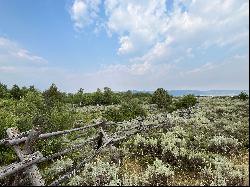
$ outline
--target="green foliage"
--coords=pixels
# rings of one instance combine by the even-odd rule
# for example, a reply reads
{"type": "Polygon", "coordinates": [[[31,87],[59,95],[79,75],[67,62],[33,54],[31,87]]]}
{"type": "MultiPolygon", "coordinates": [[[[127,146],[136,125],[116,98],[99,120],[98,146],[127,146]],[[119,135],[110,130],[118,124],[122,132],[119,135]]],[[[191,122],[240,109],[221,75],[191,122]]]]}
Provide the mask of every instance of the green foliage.
{"type": "Polygon", "coordinates": [[[155,104],[157,104],[157,106],[161,109],[168,109],[166,110],[170,109],[170,106],[172,102],[172,96],[168,94],[168,92],[162,88],[158,88],[153,94],[151,102],[155,104]]]}
{"type": "Polygon", "coordinates": [[[213,152],[220,153],[227,153],[232,152],[230,153],[237,152],[241,146],[241,144],[237,139],[224,137],[225,136],[215,136],[209,141],[208,148],[209,150],[213,152]]]}
{"type": "Polygon", "coordinates": [[[211,165],[212,166],[206,167],[201,171],[201,172],[204,182],[203,181],[202,185],[221,186],[243,186],[244,184],[244,179],[247,178],[247,172],[246,168],[243,167],[238,165],[234,165],[234,164],[224,157],[217,156],[212,160],[211,165]]]}
{"type": "Polygon", "coordinates": [[[245,92],[241,92],[237,97],[242,100],[247,100],[249,97],[247,93],[245,92]]]}
{"type": "Polygon", "coordinates": [[[162,186],[171,185],[172,181],[173,183],[174,176],[174,172],[172,168],[169,164],[165,164],[160,160],[156,158],[156,159],[152,165],[149,165],[142,177],[144,179],[142,184],[148,186],[162,186]]]}
{"type": "Polygon", "coordinates": [[[110,88],[106,87],[104,87],[103,99],[103,103],[104,105],[108,105],[112,104],[112,101],[113,93],[110,88]]]}
{"type": "Polygon", "coordinates": [[[80,176],[77,176],[71,179],[68,185],[74,185],[93,186],[102,186],[106,185],[111,186],[115,185],[116,186],[121,184],[121,182],[119,178],[118,179],[118,174],[119,168],[117,168],[114,164],[110,164],[107,162],[102,162],[101,160],[97,160],[96,162],[86,164],[83,171],[82,171],[80,176]]]}
{"type": "Polygon", "coordinates": [[[198,101],[197,100],[197,99],[194,95],[190,94],[188,95],[186,95],[181,98],[175,103],[176,109],[187,109],[196,105],[198,101]]]}
{"type": "Polygon", "coordinates": [[[48,180],[51,181],[55,178],[59,176],[62,172],[64,172],[69,168],[73,166],[73,160],[72,160],[69,158],[63,158],[65,159],[58,160],[53,163],[50,167],[46,167],[43,172],[44,173],[42,173],[45,178],[46,176],[48,180]]]}
{"type": "Polygon", "coordinates": [[[51,107],[55,105],[56,103],[61,102],[63,97],[62,93],[58,90],[57,86],[53,83],[49,88],[49,89],[44,91],[43,94],[45,100],[46,106],[51,107]]]}
{"type": "Polygon", "coordinates": [[[17,100],[22,99],[20,98],[24,95],[23,94],[21,90],[18,85],[15,84],[15,86],[14,84],[10,91],[10,94],[12,98],[17,100]]]}
{"type": "Polygon", "coordinates": [[[98,88],[95,93],[83,93],[83,89],[81,89],[75,94],[67,96],[72,98],[71,99],[67,99],[69,103],[70,102],[71,102],[75,104],[78,104],[79,107],[90,105],[109,105],[116,104],[120,103],[118,96],[118,95],[113,92],[110,88],[106,87],[104,87],[104,91],[102,93],[101,89],[98,88]]]}
{"type": "Polygon", "coordinates": [[[138,99],[133,99],[127,102],[122,103],[121,107],[118,109],[112,108],[106,111],[103,116],[109,121],[112,121],[117,122],[127,120],[131,120],[139,116],[144,117],[146,116],[146,112],[139,103],[138,99]]]}
{"type": "Polygon", "coordinates": [[[7,90],[7,85],[3,84],[0,82],[0,99],[3,98],[7,98],[9,95],[8,88],[7,90]]]}
{"type": "MultiPolygon", "coordinates": [[[[87,163],[80,173],[72,178],[64,185],[174,185],[178,184],[185,185],[195,184],[208,185],[246,185],[245,181],[248,177],[248,157],[249,137],[249,103],[247,99],[233,99],[229,97],[201,97],[195,98],[194,96],[174,97],[172,103],[172,98],[164,89],[158,89],[152,97],[155,104],[148,104],[148,99],[151,99],[151,94],[127,92],[116,93],[106,86],[102,92],[99,88],[95,93],[84,93],[83,88],[74,94],[61,93],[54,84],[43,93],[33,87],[23,87],[13,86],[11,95],[6,85],[0,84],[0,139],[7,138],[6,129],[10,127],[17,127],[22,132],[37,126],[41,127],[42,133],[69,129],[75,127],[81,127],[92,121],[95,121],[103,117],[113,121],[124,121],[116,125],[112,125],[104,129],[110,137],[116,132],[131,128],[140,122],[138,116],[143,118],[142,125],[156,125],[162,123],[164,127],[140,133],[109,146],[100,153],[94,162],[87,163]],[[74,125],[75,120],[84,120],[84,123],[74,125]],[[71,104],[78,104],[82,107],[73,108],[71,104]],[[190,112],[188,119],[184,114],[186,110],[190,112]],[[157,102],[160,108],[164,110],[157,110],[157,102]],[[121,105],[110,105],[121,102],[121,105]],[[190,175],[195,177],[190,179],[190,175]]],[[[39,168],[48,184],[71,167],[85,159],[93,150],[93,144],[88,144],[83,148],[75,151],[56,161],[39,164],[39,168]]],[[[96,133],[98,129],[92,128],[88,131],[78,132],[45,140],[38,140],[34,150],[41,151],[45,157],[54,153],[83,142],[89,137],[96,133]]],[[[13,150],[5,146],[0,146],[0,167],[15,162],[18,158],[13,150]]],[[[11,177],[5,180],[3,181],[11,181],[11,177]]],[[[0,185],[8,183],[0,181],[0,185]]]]}
{"type": "Polygon", "coordinates": [[[78,104],[82,103],[83,105],[84,100],[86,103],[84,96],[85,96],[83,92],[83,90],[81,87],[78,92],[74,95],[72,95],[72,99],[73,103],[78,104]]]}
{"type": "Polygon", "coordinates": [[[128,91],[124,93],[124,100],[127,101],[131,100],[133,97],[132,91],[130,90],[128,90],[128,91]]]}

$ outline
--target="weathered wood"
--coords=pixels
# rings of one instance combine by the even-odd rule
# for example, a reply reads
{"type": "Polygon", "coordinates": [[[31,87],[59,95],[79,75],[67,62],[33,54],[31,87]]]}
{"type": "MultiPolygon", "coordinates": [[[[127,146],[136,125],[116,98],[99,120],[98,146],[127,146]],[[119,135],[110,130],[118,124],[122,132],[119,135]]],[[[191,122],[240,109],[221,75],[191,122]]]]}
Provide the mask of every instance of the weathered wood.
{"type": "MultiPolygon", "coordinates": [[[[75,128],[67,130],[54,132],[42,134],[41,133],[38,137],[38,139],[46,139],[55,136],[67,134],[77,131],[79,131],[94,127],[103,126],[115,125],[119,125],[123,123],[119,122],[117,123],[111,122],[106,123],[102,122],[101,122],[96,124],[88,125],[83,127],[75,128]]],[[[11,138],[7,138],[0,140],[0,145],[4,144],[11,145],[17,145],[23,142],[27,141],[28,137],[25,137],[32,131],[28,131],[26,132],[20,133],[17,137],[11,138]]]]}
{"type": "Polygon", "coordinates": [[[101,126],[100,131],[103,135],[103,141],[104,143],[108,141],[109,141],[109,137],[108,136],[104,131],[102,128],[101,126]]]}
{"type": "MultiPolygon", "coordinates": [[[[112,147],[111,143],[115,143],[127,138],[128,137],[137,133],[143,132],[160,127],[169,128],[169,122],[163,122],[159,124],[149,124],[145,125],[140,120],[139,124],[134,125],[128,129],[124,129],[116,132],[109,137],[106,132],[102,129],[104,123],[98,123],[96,124],[90,125],[83,127],[49,133],[38,135],[36,131],[32,130],[24,133],[20,134],[17,129],[13,128],[8,129],[7,133],[9,137],[7,142],[12,145],[16,153],[22,162],[13,164],[4,168],[5,171],[12,174],[19,171],[23,171],[27,167],[27,173],[33,185],[44,185],[44,181],[42,179],[38,169],[34,164],[43,162],[49,160],[53,159],[66,154],[82,147],[87,143],[95,141],[99,137],[103,141],[102,142],[95,152],[77,166],[72,168],[64,175],[57,180],[51,183],[51,185],[57,185],[62,182],[68,179],[73,175],[81,170],[87,162],[90,162],[95,156],[101,152],[101,150],[107,146],[114,152],[116,152],[115,147],[112,147]],[[41,139],[45,139],[54,136],[67,134],[72,132],[84,130],[93,127],[97,127],[101,126],[99,135],[91,138],[80,144],[67,148],[60,152],[54,154],[47,157],[37,158],[35,157],[25,164],[21,164],[27,160],[27,156],[33,156],[29,155],[33,151],[29,149],[34,143],[37,138],[41,139]],[[24,142],[26,140],[24,150],[21,150],[17,144],[24,142]],[[13,171],[9,171],[11,167],[13,167],[13,171]],[[23,136],[28,135],[28,138],[23,136]],[[30,164],[33,164],[31,167],[30,164]]],[[[114,123],[105,123],[105,126],[109,125],[114,123]]],[[[0,170],[4,173],[6,172],[0,170]]],[[[1,172],[0,177],[1,179],[1,172]]]]}
{"type": "Polygon", "coordinates": [[[26,140],[24,149],[26,153],[27,154],[31,154],[33,151],[33,147],[35,143],[38,138],[39,134],[40,134],[41,130],[38,126],[37,128],[33,128],[28,135],[27,140],[26,140]]]}
{"type": "Polygon", "coordinates": [[[75,150],[80,148],[84,146],[88,143],[92,142],[99,136],[95,136],[93,137],[88,139],[82,143],[80,144],[74,145],[60,152],[58,152],[54,154],[47,157],[43,157],[42,159],[38,161],[39,163],[42,162],[54,159],[55,158],[62,156],[66,154],[74,151],[75,150]]]}
{"type": "MultiPolygon", "coordinates": [[[[35,165],[31,165],[31,166],[27,168],[27,172],[30,180],[33,186],[43,186],[45,185],[45,181],[43,180],[41,175],[39,171],[37,166],[35,165]]],[[[16,153],[21,161],[24,161],[27,157],[22,151],[18,145],[13,145],[13,147],[16,153]]],[[[8,128],[6,132],[9,137],[10,138],[14,138],[18,136],[19,134],[18,129],[14,128],[8,128]]]]}
{"type": "Polygon", "coordinates": [[[125,135],[118,137],[117,136],[122,133],[124,133],[124,131],[120,131],[116,133],[112,137],[112,138],[108,138],[107,137],[106,133],[101,129],[100,131],[103,136],[106,136],[106,142],[90,156],[82,162],[75,167],[72,167],[69,172],[68,172],[51,183],[49,186],[57,186],[61,183],[66,181],[77,173],[79,173],[86,163],[90,162],[91,160],[95,158],[95,156],[99,154],[104,148],[113,143],[117,142],[126,138],[139,132],[144,131],[151,130],[149,129],[161,127],[164,123],[157,125],[145,125],[146,127],[142,129],[144,130],[135,129],[141,126],[136,126],[126,131],[125,130],[125,135]],[[118,138],[113,138],[114,137],[116,137],[118,138]]]}
{"type": "MultiPolygon", "coordinates": [[[[30,132],[30,130],[25,132],[19,133],[20,134],[16,137],[14,138],[21,138],[27,136],[30,132]]],[[[0,140],[0,145],[7,144],[9,143],[7,142],[11,139],[10,138],[7,138],[0,140]]]]}
{"type": "MultiPolygon", "coordinates": [[[[42,134],[39,135],[38,139],[46,139],[50,137],[61,135],[72,133],[72,132],[84,130],[89,128],[99,126],[103,124],[101,123],[96,123],[98,124],[89,125],[84,127],[76,128],[68,130],[54,132],[42,134]]],[[[5,140],[5,142],[6,142],[10,145],[16,145],[26,141],[28,139],[27,137],[23,137],[19,138],[13,137],[14,138],[9,138],[9,140],[5,140]]]]}
{"type": "Polygon", "coordinates": [[[93,137],[88,139],[82,143],[80,144],[74,145],[60,152],[58,152],[49,156],[45,157],[39,152],[36,152],[30,155],[25,155],[25,159],[22,161],[18,163],[14,163],[1,169],[0,172],[0,179],[5,177],[9,175],[17,172],[23,169],[28,167],[33,164],[37,164],[43,162],[54,159],[58,157],[62,156],[66,154],[74,151],[84,146],[88,143],[94,142],[94,140],[99,136],[95,136],[93,137]]]}
{"type": "Polygon", "coordinates": [[[21,162],[15,163],[12,164],[5,167],[0,170],[0,179],[4,178],[5,177],[15,173],[29,166],[30,166],[43,158],[43,156],[39,151],[32,154],[28,155],[27,154],[21,162]]]}

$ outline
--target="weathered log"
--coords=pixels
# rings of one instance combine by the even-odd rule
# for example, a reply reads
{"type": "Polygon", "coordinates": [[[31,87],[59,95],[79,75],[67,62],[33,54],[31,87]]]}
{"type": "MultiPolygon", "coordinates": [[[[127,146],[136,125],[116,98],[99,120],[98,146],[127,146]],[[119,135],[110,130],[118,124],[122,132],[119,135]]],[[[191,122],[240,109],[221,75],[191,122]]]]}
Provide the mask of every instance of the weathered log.
{"type": "MultiPolygon", "coordinates": [[[[44,180],[43,180],[41,175],[39,171],[37,166],[35,165],[31,165],[31,166],[27,168],[27,172],[30,180],[32,184],[32,185],[37,186],[44,186],[45,184],[44,180]]],[[[13,147],[20,160],[22,161],[27,157],[22,151],[18,145],[13,145],[13,147]]],[[[9,137],[10,138],[14,138],[18,136],[19,134],[18,129],[14,128],[8,128],[6,132],[9,137]]]]}
{"type": "Polygon", "coordinates": [[[23,160],[20,162],[11,164],[5,167],[0,170],[0,179],[1,179],[5,177],[15,173],[36,163],[43,158],[43,156],[39,151],[32,154],[25,156],[23,160]]]}
{"type": "Polygon", "coordinates": [[[38,161],[39,163],[42,162],[54,159],[55,158],[62,156],[66,154],[74,151],[75,150],[80,148],[84,146],[88,143],[92,142],[99,136],[95,136],[91,138],[90,138],[83,142],[83,143],[71,146],[72,147],[67,148],[60,152],[58,152],[54,154],[47,157],[43,157],[42,159],[38,161]]]}
{"type": "MultiPolygon", "coordinates": [[[[42,134],[39,135],[38,139],[45,139],[55,136],[67,134],[77,131],[79,131],[84,130],[89,128],[98,126],[102,125],[102,123],[98,123],[98,124],[89,125],[87,126],[73,129],[61,131],[54,132],[42,134]]],[[[6,144],[12,145],[16,145],[26,141],[28,139],[27,137],[23,137],[19,138],[14,137],[12,138],[8,138],[10,139],[3,141],[6,142],[8,143],[6,144]]]]}
{"type": "Polygon", "coordinates": [[[38,138],[38,137],[41,132],[41,128],[37,127],[38,128],[33,128],[28,135],[27,140],[26,140],[24,149],[26,154],[31,154],[33,152],[33,148],[35,143],[38,138]]]}

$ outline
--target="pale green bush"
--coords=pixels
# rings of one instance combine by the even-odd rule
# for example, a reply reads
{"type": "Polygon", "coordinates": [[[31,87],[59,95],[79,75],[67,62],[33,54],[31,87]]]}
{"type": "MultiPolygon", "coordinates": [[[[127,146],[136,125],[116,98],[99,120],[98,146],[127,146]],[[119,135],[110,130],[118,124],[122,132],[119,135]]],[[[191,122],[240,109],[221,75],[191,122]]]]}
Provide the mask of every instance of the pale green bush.
{"type": "Polygon", "coordinates": [[[97,162],[87,163],[85,166],[83,170],[79,175],[81,177],[76,177],[70,180],[69,185],[78,185],[93,186],[116,185],[120,185],[121,183],[120,179],[118,178],[118,174],[119,168],[115,166],[117,165],[107,163],[100,160],[95,161],[97,162]]]}
{"type": "Polygon", "coordinates": [[[162,160],[156,159],[152,165],[149,165],[142,177],[143,180],[142,185],[150,185],[154,186],[165,185],[169,185],[172,183],[174,175],[174,172],[169,164],[165,164],[161,161],[162,160]]]}
{"type": "Polygon", "coordinates": [[[209,141],[208,146],[208,150],[212,151],[213,152],[220,153],[237,152],[241,144],[237,139],[224,137],[225,136],[215,136],[209,141]]]}
{"type": "Polygon", "coordinates": [[[202,185],[221,186],[242,186],[244,183],[245,178],[247,178],[247,171],[243,166],[239,165],[235,165],[224,157],[218,156],[217,156],[211,161],[211,165],[209,167],[205,167],[201,172],[201,175],[204,181],[203,181],[202,185]]]}
{"type": "Polygon", "coordinates": [[[55,175],[63,171],[65,171],[65,170],[73,165],[73,161],[69,158],[65,158],[67,159],[58,160],[53,163],[50,167],[45,170],[45,173],[48,175],[55,175]]]}
{"type": "Polygon", "coordinates": [[[139,176],[135,174],[130,174],[130,175],[125,173],[123,176],[122,183],[123,186],[141,186],[142,184],[142,178],[139,176]]]}

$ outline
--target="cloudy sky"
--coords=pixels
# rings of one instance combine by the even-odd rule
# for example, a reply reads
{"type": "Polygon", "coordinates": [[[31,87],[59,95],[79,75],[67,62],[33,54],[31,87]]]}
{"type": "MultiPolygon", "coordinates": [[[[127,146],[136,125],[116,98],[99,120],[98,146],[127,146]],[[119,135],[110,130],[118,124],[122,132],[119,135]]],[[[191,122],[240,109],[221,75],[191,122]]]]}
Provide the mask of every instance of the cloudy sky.
{"type": "Polygon", "coordinates": [[[92,91],[107,86],[117,91],[130,89],[143,90],[154,90],[159,87],[167,89],[198,89],[202,90],[217,89],[249,89],[249,0],[243,0],[99,0],[0,0],[0,82],[5,83],[10,87],[14,84],[25,86],[33,85],[42,90],[46,88],[53,82],[63,91],[75,92],[81,87],[88,91],[92,91]]]}

